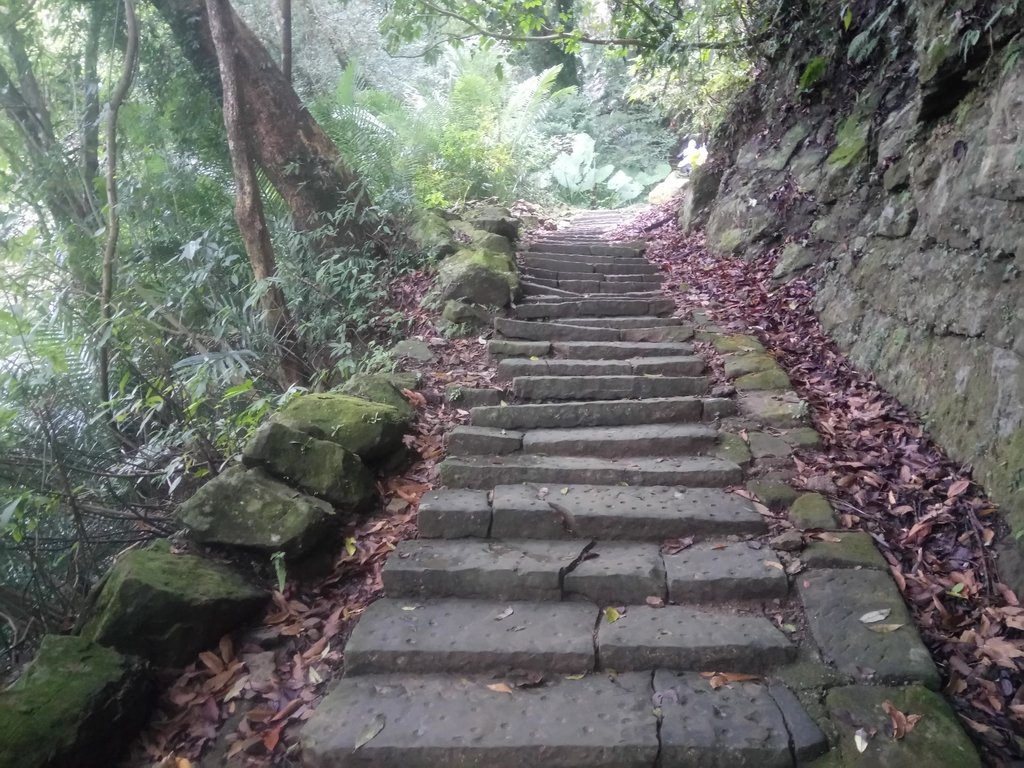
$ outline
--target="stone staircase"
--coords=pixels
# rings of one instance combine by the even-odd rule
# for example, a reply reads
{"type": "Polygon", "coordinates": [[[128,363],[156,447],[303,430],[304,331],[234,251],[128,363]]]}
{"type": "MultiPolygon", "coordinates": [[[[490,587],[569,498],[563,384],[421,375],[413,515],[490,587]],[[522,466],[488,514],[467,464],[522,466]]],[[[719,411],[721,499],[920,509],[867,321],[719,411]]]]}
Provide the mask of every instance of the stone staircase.
{"type": "Polygon", "coordinates": [[[744,482],[742,466],[717,456],[719,419],[736,413],[734,399],[711,397],[703,359],[693,351],[691,325],[670,316],[675,304],[660,293],[659,272],[642,257],[643,244],[611,244],[600,238],[614,220],[607,215],[578,220],[574,227],[530,242],[520,257],[526,298],[509,319],[499,319],[488,351],[513,394],[508,404],[472,408],[470,425],[453,430],[440,474],[446,488],[425,494],[419,510],[419,539],[402,542],[382,572],[386,597],[369,606],[346,647],[346,677],[321,704],[303,732],[304,762],[310,766],[373,766],[410,768],[451,766],[597,768],[757,765],[761,768],[800,765],[828,750],[827,739],[797,698],[773,673],[798,662],[798,648],[769,616],[794,611],[780,557],[763,542],[768,526],[750,501],[724,488],[744,482]],[[720,688],[707,679],[714,672],[727,673],[720,688]]]}

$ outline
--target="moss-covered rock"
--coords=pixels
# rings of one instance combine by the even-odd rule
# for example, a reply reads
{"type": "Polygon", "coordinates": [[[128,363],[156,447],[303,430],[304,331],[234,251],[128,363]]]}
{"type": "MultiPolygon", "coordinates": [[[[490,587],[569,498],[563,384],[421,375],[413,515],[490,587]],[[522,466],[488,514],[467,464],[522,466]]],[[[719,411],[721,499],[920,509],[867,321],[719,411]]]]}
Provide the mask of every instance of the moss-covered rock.
{"type": "Polygon", "coordinates": [[[803,558],[806,565],[812,568],[871,568],[881,570],[887,569],[887,564],[870,535],[860,531],[845,531],[837,534],[838,541],[814,541],[805,549],[803,558]]]}
{"type": "Polygon", "coordinates": [[[248,469],[236,465],[206,484],[188,500],[177,507],[177,518],[188,528],[191,536],[202,543],[242,547],[266,554],[282,551],[290,558],[297,558],[315,547],[335,518],[334,511],[327,502],[302,493],[274,479],[261,469],[248,469]]]}
{"type": "Polygon", "coordinates": [[[759,479],[752,480],[747,483],[747,490],[772,510],[777,511],[787,508],[796,498],[798,494],[785,480],[770,475],[759,479]]]}
{"type": "Polygon", "coordinates": [[[308,434],[318,439],[336,443],[369,463],[385,459],[401,447],[409,419],[392,406],[338,393],[317,393],[301,395],[293,398],[272,417],[274,421],[308,434]]]}
{"type": "Polygon", "coordinates": [[[712,340],[712,344],[719,353],[757,352],[762,353],[766,352],[763,346],[754,336],[742,334],[734,334],[732,335],[716,335],[712,340]]]}
{"type": "Polygon", "coordinates": [[[751,462],[752,456],[749,446],[738,434],[724,432],[719,434],[718,444],[714,454],[719,458],[733,462],[741,466],[745,466],[751,462]]]}
{"type": "Polygon", "coordinates": [[[745,391],[784,390],[791,388],[791,383],[785,372],[777,366],[772,369],[744,375],[735,379],[734,384],[738,390],[745,391]]]}
{"type": "Polygon", "coordinates": [[[919,685],[903,687],[863,686],[847,686],[830,689],[826,698],[826,706],[839,732],[839,744],[846,768],[918,768],[923,765],[932,768],[980,768],[982,763],[954,713],[942,695],[919,685]],[[900,711],[908,715],[922,715],[915,727],[899,741],[885,735],[891,731],[891,718],[882,706],[888,700],[900,711]],[[875,735],[868,740],[867,748],[862,752],[856,747],[854,733],[860,727],[875,735]]]}
{"type": "Polygon", "coordinates": [[[744,391],[738,397],[740,413],[764,425],[780,428],[797,427],[801,426],[807,421],[808,411],[806,403],[797,396],[795,392],[785,390],[781,391],[744,391]]]}
{"type": "Polygon", "coordinates": [[[469,222],[476,228],[505,238],[509,241],[514,241],[519,237],[520,220],[512,215],[507,209],[496,206],[485,206],[472,214],[469,218],[469,222]]]}
{"type": "Polygon", "coordinates": [[[495,312],[485,307],[454,299],[446,302],[442,314],[443,319],[449,323],[456,324],[465,324],[473,326],[489,326],[493,323],[495,312]]]}
{"type": "Polygon", "coordinates": [[[375,494],[373,474],[357,455],[335,443],[314,438],[308,434],[271,420],[259,429],[244,449],[243,460],[250,467],[262,466],[273,476],[299,488],[300,490],[328,501],[337,509],[347,513],[354,513],[365,509],[375,494]]]}
{"type": "Polygon", "coordinates": [[[439,213],[435,211],[427,210],[419,213],[407,231],[407,236],[409,240],[419,252],[429,257],[441,257],[449,255],[457,250],[454,240],[454,231],[448,221],[439,213]]]}
{"type": "Polygon", "coordinates": [[[794,526],[801,529],[818,528],[835,528],[835,521],[831,505],[825,497],[816,493],[807,493],[799,496],[789,507],[789,517],[794,526]]]}
{"type": "Polygon", "coordinates": [[[415,414],[415,410],[401,391],[402,388],[409,388],[402,379],[400,374],[355,374],[339,388],[340,392],[374,402],[391,406],[398,410],[400,415],[407,420],[411,420],[415,414]]]}
{"type": "Polygon", "coordinates": [[[791,445],[795,448],[814,448],[820,445],[821,441],[821,436],[814,428],[808,427],[804,427],[784,431],[781,436],[791,445]]]}
{"type": "Polygon", "coordinates": [[[725,355],[723,359],[725,376],[730,380],[742,376],[776,368],[777,364],[774,358],[764,352],[743,352],[725,355]]]}
{"type": "Polygon", "coordinates": [[[438,269],[436,286],[441,299],[445,301],[456,299],[482,305],[501,307],[507,306],[518,292],[519,280],[514,260],[510,254],[498,253],[478,247],[463,249],[445,259],[438,269]]]}
{"type": "Polygon", "coordinates": [[[194,555],[172,553],[165,541],[149,548],[130,551],[119,558],[91,597],[81,632],[82,637],[125,653],[146,658],[158,667],[181,667],[193,660],[198,652],[213,645],[226,633],[252,617],[266,602],[267,594],[227,568],[194,555]]]}
{"type": "Polygon", "coordinates": [[[155,691],[140,661],[91,643],[79,636],[45,636],[35,659],[22,676],[9,688],[0,692],[0,768],[106,768],[117,763],[119,756],[148,718],[155,691]]]}

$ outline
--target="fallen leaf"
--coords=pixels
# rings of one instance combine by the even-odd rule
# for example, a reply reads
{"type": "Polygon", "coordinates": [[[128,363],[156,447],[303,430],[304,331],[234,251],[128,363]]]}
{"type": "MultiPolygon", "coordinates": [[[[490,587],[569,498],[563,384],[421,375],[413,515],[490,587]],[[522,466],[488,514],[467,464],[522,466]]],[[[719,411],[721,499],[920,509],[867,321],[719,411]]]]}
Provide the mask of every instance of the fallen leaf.
{"type": "Polygon", "coordinates": [[[969,487],[972,481],[966,479],[961,479],[952,483],[947,491],[947,498],[952,499],[963,494],[969,487]]]}
{"type": "Polygon", "coordinates": [[[887,699],[881,705],[884,711],[889,714],[893,740],[901,740],[913,729],[923,716],[919,714],[908,715],[899,710],[891,701],[887,699]]]}
{"type": "Polygon", "coordinates": [[[495,615],[495,620],[499,621],[509,617],[514,614],[514,609],[510,606],[500,612],[496,617],[495,615]]]}
{"type": "Polygon", "coordinates": [[[903,624],[895,623],[885,624],[869,624],[867,628],[872,631],[881,634],[887,634],[896,631],[906,625],[903,624]]]}
{"type": "Polygon", "coordinates": [[[867,732],[864,728],[860,728],[855,731],[854,736],[855,745],[858,752],[861,753],[865,752],[868,746],[869,737],[867,732]]]}
{"type": "Polygon", "coordinates": [[[781,571],[785,572],[785,566],[780,562],[772,560],[763,560],[764,564],[769,567],[777,569],[781,571]]]}
{"type": "Polygon", "coordinates": [[[344,546],[345,550],[349,556],[354,556],[357,550],[357,546],[356,541],[354,537],[346,537],[344,540],[344,546]]]}
{"type": "Polygon", "coordinates": [[[487,685],[486,688],[494,692],[512,694],[512,688],[505,683],[496,683],[487,685]]]}
{"type": "Polygon", "coordinates": [[[609,623],[613,623],[617,621],[622,617],[622,613],[617,608],[613,607],[606,607],[604,610],[604,615],[606,619],[609,623]]]}
{"type": "Polygon", "coordinates": [[[866,613],[861,616],[859,620],[863,623],[868,624],[880,622],[886,619],[891,613],[891,609],[878,609],[866,613]]]}
{"type": "Polygon", "coordinates": [[[664,607],[665,603],[664,599],[660,597],[656,596],[648,596],[645,600],[646,604],[652,607],[659,608],[664,607]]]}
{"type": "Polygon", "coordinates": [[[354,744],[353,751],[359,749],[377,736],[384,729],[386,721],[384,715],[378,713],[361,734],[354,744]]]}

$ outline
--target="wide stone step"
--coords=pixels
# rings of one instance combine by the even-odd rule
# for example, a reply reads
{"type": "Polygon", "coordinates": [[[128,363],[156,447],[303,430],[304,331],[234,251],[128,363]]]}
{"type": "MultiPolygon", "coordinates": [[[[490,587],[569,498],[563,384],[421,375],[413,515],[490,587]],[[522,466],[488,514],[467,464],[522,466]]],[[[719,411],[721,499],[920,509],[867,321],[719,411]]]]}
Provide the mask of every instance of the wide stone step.
{"type": "MultiPolygon", "coordinates": [[[[519,485],[498,485],[491,495],[482,490],[446,489],[428,492],[421,501],[418,514],[420,536],[428,538],[562,539],[566,538],[659,541],[690,536],[698,538],[764,534],[768,525],[749,500],[717,488],[693,488],[662,486],[632,487],[598,485],[519,485]]],[[[674,561],[669,571],[669,593],[680,592],[670,581],[677,571],[674,561]]]]}
{"type": "Polygon", "coordinates": [[[520,376],[512,379],[512,389],[515,396],[523,400],[544,401],[611,400],[632,398],[641,399],[699,395],[708,391],[711,379],[704,377],[641,375],[604,375],[600,376],[520,376]]]}
{"type": "Polygon", "coordinates": [[[686,318],[670,317],[634,317],[627,316],[623,317],[573,318],[571,324],[582,327],[598,327],[624,329],[642,329],[676,327],[681,326],[690,327],[690,323],[686,318]]]}
{"type": "MultiPolygon", "coordinates": [[[[484,406],[471,409],[471,423],[477,426],[522,430],[546,428],[587,427],[688,422],[707,420],[705,412],[710,404],[701,398],[687,397],[673,397],[639,400],[599,401],[525,404],[504,406],[484,406]]],[[[716,400],[714,408],[727,407],[716,400]]]]}
{"type": "Polygon", "coordinates": [[[567,242],[563,240],[540,240],[530,243],[527,247],[527,251],[531,253],[545,253],[574,255],[581,254],[598,256],[627,258],[636,257],[642,253],[642,248],[636,247],[615,245],[604,242],[587,241],[567,242]]]}
{"type": "Polygon", "coordinates": [[[591,671],[595,666],[594,629],[599,610],[596,605],[583,603],[500,602],[450,599],[421,602],[396,599],[381,599],[371,605],[360,618],[345,648],[346,674],[402,672],[426,673],[455,672],[466,674],[520,670],[559,674],[576,674],[591,671]]]}
{"type": "Polygon", "coordinates": [[[663,671],[616,674],[591,674],[575,680],[552,674],[534,686],[517,687],[514,679],[461,675],[376,675],[345,678],[324,698],[300,733],[304,764],[321,768],[436,768],[451,766],[466,768],[645,768],[652,766],[791,768],[795,763],[792,748],[803,762],[827,750],[827,741],[788,689],[755,683],[738,683],[712,690],[700,674],[663,671]]]}
{"type": "Polygon", "coordinates": [[[531,255],[523,257],[522,265],[531,269],[539,269],[557,272],[600,273],[605,276],[616,275],[657,275],[662,273],[660,268],[641,259],[635,260],[629,260],[601,259],[595,256],[592,262],[577,261],[569,257],[544,257],[531,255]]]}
{"type": "Polygon", "coordinates": [[[525,267],[521,271],[521,275],[533,281],[544,281],[557,284],[562,281],[592,281],[600,283],[627,282],[638,282],[647,285],[659,286],[663,281],[663,275],[659,274],[636,275],[606,274],[596,271],[555,271],[525,267]]]}
{"type": "Polygon", "coordinates": [[[505,338],[535,341],[584,341],[597,342],[606,341],[639,342],[683,342],[693,337],[693,329],[687,325],[644,328],[617,328],[597,327],[586,325],[573,325],[574,319],[568,319],[563,322],[537,322],[525,320],[497,318],[494,323],[495,329],[505,338]]]}
{"type": "Polygon", "coordinates": [[[439,465],[440,478],[448,487],[486,489],[503,484],[528,483],[594,484],[599,483],[645,486],[652,485],[671,485],[719,487],[742,482],[742,469],[733,462],[711,457],[662,459],[640,458],[632,460],[577,457],[555,457],[514,454],[506,456],[486,457],[450,457],[439,465]]]}
{"type": "Polygon", "coordinates": [[[524,297],[542,296],[561,297],[572,297],[578,295],[577,292],[558,288],[557,282],[553,285],[548,285],[550,281],[534,279],[531,281],[523,280],[519,283],[524,297]]]}
{"type": "Polygon", "coordinates": [[[620,427],[603,427],[556,429],[542,429],[526,432],[470,426],[457,426],[448,436],[448,454],[459,456],[476,455],[503,455],[518,452],[533,454],[614,458],[627,456],[687,455],[709,452],[716,444],[718,435],[716,429],[700,424],[666,424],[620,427]]]}
{"type": "Polygon", "coordinates": [[[694,349],[691,344],[667,341],[663,342],[609,342],[575,341],[560,342],[498,339],[489,341],[487,347],[490,359],[500,360],[509,357],[540,357],[553,354],[555,357],[580,360],[620,360],[634,358],[669,356],[693,356],[694,349]]]}
{"type": "Polygon", "coordinates": [[[497,366],[497,379],[508,380],[518,376],[609,376],[639,375],[696,376],[705,370],[705,359],[694,355],[616,360],[601,360],[539,359],[507,358],[500,360],[497,366]]]}
{"type": "Polygon", "coordinates": [[[519,319],[596,317],[633,316],[656,316],[670,314],[675,310],[675,300],[668,298],[590,298],[553,302],[536,302],[517,305],[512,312],[519,319]]]}

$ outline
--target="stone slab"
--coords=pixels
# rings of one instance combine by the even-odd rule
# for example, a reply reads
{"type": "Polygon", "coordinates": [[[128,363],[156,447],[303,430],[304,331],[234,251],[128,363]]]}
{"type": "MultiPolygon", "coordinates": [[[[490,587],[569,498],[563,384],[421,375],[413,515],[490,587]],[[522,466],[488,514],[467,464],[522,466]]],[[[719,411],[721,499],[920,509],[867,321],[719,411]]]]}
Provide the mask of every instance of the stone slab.
{"type": "Polygon", "coordinates": [[[501,360],[497,367],[497,375],[500,380],[507,380],[519,376],[592,376],[615,375],[631,375],[633,368],[627,360],[575,360],[543,359],[535,360],[515,358],[501,360]]]}
{"type": "Polygon", "coordinates": [[[567,340],[584,341],[619,341],[619,331],[615,329],[584,327],[555,323],[536,322],[503,318],[496,318],[495,323],[495,329],[506,338],[540,341],[563,341],[567,340]]]}
{"type": "Polygon", "coordinates": [[[768,548],[754,549],[743,542],[733,543],[708,543],[696,544],[674,555],[665,555],[664,560],[667,574],[669,599],[676,603],[701,603],[756,599],[760,600],[783,599],[788,595],[788,578],[782,569],[770,566],[768,562],[780,563],[777,554],[768,548]]]}
{"type": "Polygon", "coordinates": [[[816,493],[808,493],[801,495],[792,502],[788,512],[790,521],[798,528],[803,530],[817,528],[829,529],[835,527],[836,523],[831,505],[825,497],[816,493]]]}
{"type": "Polygon", "coordinates": [[[590,427],[597,426],[622,426],[639,424],[689,422],[700,421],[703,411],[703,402],[698,398],[682,397],[641,400],[597,401],[592,402],[527,404],[509,406],[476,408],[471,411],[471,420],[474,425],[522,430],[545,428],[590,427]]]}
{"type": "Polygon", "coordinates": [[[470,537],[487,538],[491,524],[491,508],[486,491],[460,490],[429,491],[422,496],[418,510],[418,528],[420,536],[424,538],[466,538],[470,537]]]}
{"type": "Polygon", "coordinates": [[[584,539],[660,541],[678,537],[764,533],[767,529],[763,517],[757,513],[750,501],[718,489],[665,487],[632,487],[597,485],[502,485],[494,488],[492,538],[563,538],[575,535],[584,539]]]}
{"type": "Polygon", "coordinates": [[[844,768],[977,768],[983,763],[956,716],[942,696],[921,686],[916,685],[904,687],[859,686],[836,687],[830,690],[825,699],[826,707],[839,734],[838,744],[844,768]],[[890,718],[881,705],[888,700],[902,713],[923,715],[912,730],[898,741],[891,738],[890,718]],[[862,753],[856,748],[854,733],[859,728],[876,731],[862,753]]]}
{"type": "Polygon", "coordinates": [[[519,451],[522,447],[523,433],[512,430],[474,426],[461,425],[454,428],[447,436],[447,452],[452,455],[475,455],[486,454],[501,455],[519,451]]]}
{"type": "Polygon", "coordinates": [[[643,399],[699,395],[707,391],[710,381],[705,377],[607,375],[603,376],[527,376],[513,378],[512,385],[514,394],[519,398],[531,400],[613,400],[627,398],[643,399]]]}
{"type": "Polygon", "coordinates": [[[658,545],[653,543],[613,542],[598,542],[575,568],[564,577],[564,593],[572,599],[585,599],[604,606],[613,605],[643,604],[647,597],[665,598],[665,571],[658,545]]]}
{"type": "Polygon", "coordinates": [[[801,704],[798,698],[789,688],[779,683],[771,683],[768,687],[768,692],[779,708],[790,736],[792,750],[798,762],[809,761],[829,751],[829,744],[825,735],[801,704]]]}
{"type": "Polygon", "coordinates": [[[447,385],[446,392],[450,402],[463,409],[487,406],[498,406],[507,396],[502,390],[494,388],[463,387],[456,385],[447,385]]]}
{"type": "Polygon", "coordinates": [[[602,298],[587,298],[583,299],[554,302],[534,302],[518,305],[513,312],[516,317],[522,319],[553,318],[569,318],[601,316],[646,316],[649,312],[649,302],[645,300],[602,298]]]}
{"type": "Polygon", "coordinates": [[[778,436],[762,432],[752,431],[747,434],[751,454],[754,459],[787,458],[793,453],[790,444],[778,436]]]}
{"type": "Polygon", "coordinates": [[[629,359],[638,357],[678,356],[693,355],[694,349],[692,344],[672,342],[601,342],[572,341],[568,342],[557,342],[552,345],[553,354],[557,357],[575,359],[629,359]]]}
{"type": "Polygon", "coordinates": [[[638,673],[615,676],[591,675],[579,680],[556,679],[541,687],[513,689],[511,694],[488,689],[495,678],[468,678],[464,676],[373,676],[346,678],[322,701],[302,731],[303,764],[309,768],[367,768],[399,765],[405,768],[439,768],[444,765],[463,768],[522,768],[527,765],[579,768],[651,768],[658,754],[657,721],[651,705],[651,675],[638,673]],[[377,733],[367,741],[366,734],[377,733]]]}
{"type": "Polygon", "coordinates": [[[835,664],[839,671],[857,678],[884,684],[921,683],[934,690],[940,685],[939,675],[928,651],[922,642],[910,615],[895,584],[887,573],[871,570],[830,570],[806,571],[796,578],[811,633],[826,660],[835,664]],[[902,624],[896,631],[882,633],[873,631],[859,617],[877,610],[890,610],[889,615],[878,624],[902,624]]]}
{"type": "Polygon", "coordinates": [[[784,428],[804,426],[808,420],[808,411],[806,403],[793,392],[750,391],[740,393],[737,397],[740,413],[766,426],[784,428]]]}
{"type": "Polygon", "coordinates": [[[840,531],[835,534],[839,541],[827,541],[817,540],[812,542],[805,548],[801,557],[806,566],[812,568],[866,568],[887,571],[888,565],[871,536],[863,531],[840,531]]]}
{"type": "Polygon", "coordinates": [[[699,671],[727,671],[743,673],[760,674],[794,659],[797,650],[782,633],[764,617],[697,609],[681,606],[652,607],[632,604],[616,622],[610,622],[603,616],[598,624],[598,657],[601,668],[619,670],[665,669],[699,671]]]}
{"type": "Polygon", "coordinates": [[[438,466],[442,483],[454,488],[489,489],[501,484],[534,483],[595,484],[599,483],[637,485],[679,485],[695,487],[722,487],[740,482],[743,470],[737,465],[722,459],[702,457],[686,458],[674,457],[665,460],[652,458],[608,459],[593,457],[553,457],[519,454],[500,457],[449,457],[438,466]]]}
{"type": "Polygon", "coordinates": [[[575,325],[597,327],[616,328],[620,330],[633,329],[674,327],[685,325],[686,321],[680,318],[666,318],[644,317],[617,317],[595,318],[581,318],[573,320],[575,325]]]}
{"type": "Polygon", "coordinates": [[[385,593],[390,597],[449,597],[503,600],[560,600],[562,573],[575,563],[582,553],[585,543],[568,541],[517,541],[431,540],[404,540],[387,560],[382,574],[385,593]]]}
{"type": "Polygon", "coordinates": [[[516,341],[500,340],[488,340],[487,349],[489,358],[493,360],[501,360],[507,357],[527,357],[547,355],[551,350],[551,344],[547,341],[516,341]]]}
{"type": "Polygon", "coordinates": [[[406,600],[382,599],[370,605],[360,618],[345,648],[346,675],[403,672],[422,674],[451,672],[460,674],[503,673],[518,670],[572,674],[588,672],[594,668],[593,630],[598,613],[597,606],[574,603],[534,603],[467,600],[438,600],[417,603],[406,600]]]}
{"type": "Polygon", "coordinates": [[[695,376],[699,376],[706,369],[706,364],[703,358],[693,355],[641,358],[633,358],[628,360],[635,375],[695,376]]]}
{"type": "Polygon", "coordinates": [[[620,337],[623,341],[636,342],[684,342],[693,338],[694,332],[690,326],[671,326],[669,327],[660,327],[629,329],[623,329],[620,333],[620,337]]]}
{"type": "Polygon", "coordinates": [[[522,433],[522,452],[551,455],[596,456],[610,458],[629,456],[662,456],[692,454],[708,451],[716,442],[717,431],[703,424],[657,424],[619,427],[591,427],[560,429],[539,429],[522,433]]]}
{"type": "Polygon", "coordinates": [[[737,683],[713,689],[698,675],[656,670],[654,677],[654,698],[662,713],[661,728],[661,766],[699,766],[703,768],[737,768],[741,766],[756,766],[760,768],[789,768],[793,764],[785,721],[765,686],[754,683],[737,683]]]}

